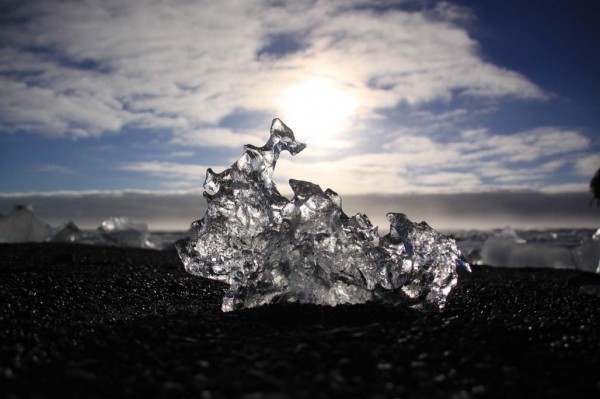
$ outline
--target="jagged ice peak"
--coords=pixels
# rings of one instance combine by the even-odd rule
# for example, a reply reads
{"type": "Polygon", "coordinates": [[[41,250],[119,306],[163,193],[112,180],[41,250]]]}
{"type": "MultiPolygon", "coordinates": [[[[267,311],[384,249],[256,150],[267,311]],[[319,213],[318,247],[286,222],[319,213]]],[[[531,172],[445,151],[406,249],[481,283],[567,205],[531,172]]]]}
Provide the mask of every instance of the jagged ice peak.
{"type": "Polygon", "coordinates": [[[220,173],[207,169],[204,196],[209,204],[203,219],[192,223],[195,237],[178,241],[176,247],[186,270],[192,274],[224,282],[230,285],[222,304],[223,312],[281,302],[313,303],[321,305],[354,304],[374,301],[406,303],[415,307],[443,307],[448,294],[457,281],[457,268],[470,268],[462,259],[454,239],[442,235],[423,222],[414,224],[403,213],[389,213],[390,232],[381,238],[367,216],[360,213],[349,217],[342,211],[342,199],[331,189],[323,191],[319,185],[306,181],[291,179],[290,184],[295,196],[289,200],[280,194],[272,178],[279,155],[284,150],[295,156],[307,146],[297,141],[291,129],[278,119],[273,119],[269,139],[263,147],[245,145],[243,155],[229,168],[220,173]]]}

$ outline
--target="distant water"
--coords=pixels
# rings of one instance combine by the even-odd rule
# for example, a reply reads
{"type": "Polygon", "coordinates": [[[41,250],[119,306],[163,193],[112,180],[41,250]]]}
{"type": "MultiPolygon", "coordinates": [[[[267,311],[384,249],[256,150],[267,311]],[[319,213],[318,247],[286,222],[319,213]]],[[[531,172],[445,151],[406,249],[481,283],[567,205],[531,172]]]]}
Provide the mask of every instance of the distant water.
{"type": "Polygon", "coordinates": [[[513,229],[507,227],[503,229],[483,230],[451,230],[443,231],[444,234],[452,236],[458,241],[466,241],[485,242],[489,237],[502,236],[511,236],[513,234],[529,243],[542,243],[571,248],[579,245],[584,241],[592,237],[596,231],[595,229],[584,228],[556,229],[548,229],[540,230],[532,229],[528,230],[524,229],[513,229]]]}
{"type": "MultiPolygon", "coordinates": [[[[592,272],[596,272],[600,258],[600,242],[592,238],[597,230],[587,228],[555,229],[546,229],[542,230],[532,229],[513,229],[507,227],[503,229],[483,230],[448,230],[442,232],[455,238],[458,246],[468,262],[472,264],[483,264],[493,266],[516,267],[546,267],[583,270],[592,272]]],[[[178,240],[189,236],[189,231],[150,231],[142,246],[149,249],[162,250],[174,249],[174,243],[178,240]]],[[[125,243],[109,242],[95,230],[84,230],[82,235],[78,242],[95,245],[106,245],[129,246],[125,243]]]]}

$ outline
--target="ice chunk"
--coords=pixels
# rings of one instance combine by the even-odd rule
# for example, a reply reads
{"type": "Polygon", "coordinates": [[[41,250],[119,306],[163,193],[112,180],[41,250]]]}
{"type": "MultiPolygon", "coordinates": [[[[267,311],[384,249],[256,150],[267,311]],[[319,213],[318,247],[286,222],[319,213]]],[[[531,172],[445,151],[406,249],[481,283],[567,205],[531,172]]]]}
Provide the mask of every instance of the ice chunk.
{"type": "Polygon", "coordinates": [[[0,217],[0,242],[8,243],[27,242],[41,242],[47,240],[51,233],[51,229],[49,225],[39,219],[36,215],[32,206],[22,205],[17,205],[7,215],[0,217]]]}
{"type": "Polygon", "coordinates": [[[296,140],[291,129],[276,118],[271,125],[271,137],[263,147],[245,145],[243,156],[228,169],[220,173],[208,169],[204,186],[208,207],[203,219],[191,224],[196,231],[195,237],[178,241],[176,247],[187,271],[193,274],[225,282],[230,285],[222,304],[224,312],[282,301],[331,305],[383,300],[401,300],[418,307],[425,306],[442,307],[457,278],[456,266],[469,267],[464,262],[454,240],[440,234],[423,222],[414,223],[401,213],[389,213],[390,233],[379,239],[377,230],[366,215],[347,216],[343,211],[341,198],[333,191],[307,181],[289,180],[294,196],[290,201],[279,193],[272,179],[273,172],[280,154],[284,150],[294,155],[307,147],[296,140]]]}
{"type": "Polygon", "coordinates": [[[132,222],[128,217],[109,217],[108,219],[104,220],[98,229],[101,234],[110,244],[118,246],[135,247],[150,248],[154,248],[154,244],[150,240],[150,235],[146,224],[132,222]]]}
{"type": "Polygon", "coordinates": [[[485,241],[481,250],[481,262],[486,265],[508,267],[527,267],[550,268],[558,268],[571,269],[575,268],[571,251],[567,248],[545,243],[539,243],[535,242],[529,243],[518,235],[515,231],[509,228],[506,228],[495,235],[490,237],[485,241]]]}
{"type": "Polygon", "coordinates": [[[596,272],[600,273],[600,228],[594,235],[586,239],[578,246],[572,249],[577,269],[592,272],[596,272]]]}
{"type": "Polygon", "coordinates": [[[452,237],[456,239],[458,247],[462,254],[471,265],[479,265],[483,264],[482,260],[481,251],[484,243],[489,237],[491,233],[486,231],[472,230],[464,230],[462,231],[456,231],[452,232],[452,237]]]}
{"type": "Polygon", "coordinates": [[[590,234],[588,229],[524,230],[518,233],[508,226],[499,231],[487,232],[463,232],[457,236],[461,239],[458,243],[459,248],[471,264],[482,264],[491,266],[512,267],[531,267],[569,269],[576,269],[588,271],[596,271],[600,257],[600,237],[596,238],[590,234]]]}
{"type": "Polygon", "coordinates": [[[71,220],[69,222],[55,229],[55,232],[49,240],[51,242],[67,242],[71,243],[80,241],[82,237],[82,232],[71,220]]]}

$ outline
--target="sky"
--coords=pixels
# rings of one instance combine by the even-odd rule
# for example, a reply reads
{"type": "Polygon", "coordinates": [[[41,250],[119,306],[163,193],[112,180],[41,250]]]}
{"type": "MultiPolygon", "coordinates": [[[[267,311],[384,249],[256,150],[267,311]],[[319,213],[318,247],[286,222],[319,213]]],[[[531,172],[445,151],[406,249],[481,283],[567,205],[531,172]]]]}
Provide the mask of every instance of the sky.
{"type": "MultiPolygon", "coordinates": [[[[140,218],[162,213],[160,227],[168,226],[165,209],[173,199],[192,195],[200,208],[202,185],[207,167],[222,171],[241,155],[243,144],[265,144],[272,118],[279,117],[294,131],[297,139],[309,146],[297,156],[282,155],[275,176],[280,192],[290,197],[289,178],[312,181],[369,208],[369,196],[388,198],[392,206],[415,208],[415,215],[427,219],[428,210],[441,225],[470,226],[469,211],[481,200],[491,204],[487,223],[477,216],[479,225],[501,225],[529,220],[523,209],[539,208],[548,225],[562,203],[560,225],[598,225],[600,213],[587,205],[590,178],[600,166],[600,7],[592,1],[428,1],[424,0],[276,1],[0,1],[0,195],[1,213],[7,212],[12,202],[29,201],[48,219],[91,213],[87,199],[101,202],[105,216],[127,213],[123,203],[134,202],[147,210],[140,218]],[[532,201],[522,208],[514,208],[524,195],[532,201]],[[450,205],[463,202],[460,212],[450,205]],[[438,204],[419,208],[421,202],[438,204]]],[[[178,220],[195,212],[189,206],[178,220]]]]}

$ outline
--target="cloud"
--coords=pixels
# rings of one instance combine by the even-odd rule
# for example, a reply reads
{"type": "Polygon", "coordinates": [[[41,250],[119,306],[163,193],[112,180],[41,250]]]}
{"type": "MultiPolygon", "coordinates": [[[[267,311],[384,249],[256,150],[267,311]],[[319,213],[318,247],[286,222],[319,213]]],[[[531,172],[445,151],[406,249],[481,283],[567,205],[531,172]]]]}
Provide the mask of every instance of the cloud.
{"type": "Polygon", "coordinates": [[[431,14],[440,19],[450,21],[454,21],[462,23],[469,22],[476,18],[469,8],[443,1],[439,1],[441,2],[437,2],[431,12],[431,14]]]}
{"type": "Polygon", "coordinates": [[[261,136],[241,133],[235,133],[229,129],[221,128],[211,128],[207,129],[199,129],[192,131],[188,131],[184,133],[177,135],[172,141],[173,144],[205,147],[227,147],[240,148],[246,144],[259,142],[264,139],[260,137],[261,136]]]}
{"type": "Polygon", "coordinates": [[[358,99],[356,114],[361,118],[378,117],[380,111],[402,102],[418,104],[458,97],[544,99],[547,93],[518,73],[489,63],[480,56],[478,46],[461,24],[470,14],[467,9],[440,2],[432,9],[406,12],[399,6],[403,2],[377,3],[362,1],[232,2],[135,1],[123,2],[114,0],[97,3],[81,2],[25,2],[13,8],[1,29],[5,44],[0,51],[1,94],[0,103],[1,130],[5,132],[32,132],[61,137],[87,137],[126,131],[128,127],[171,130],[174,144],[212,147],[236,145],[251,136],[253,132],[224,129],[220,122],[236,110],[252,109],[275,116],[285,112],[280,102],[283,96],[307,78],[318,76],[331,78],[350,97],[358,99]],[[384,6],[387,12],[373,11],[384,6]]]}
{"type": "MultiPolygon", "coordinates": [[[[293,158],[285,152],[279,159],[274,177],[280,191],[286,195],[293,195],[287,181],[292,178],[313,181],[324,189],[330,188],[343,195],[380,194],[489,192],[500,188],[510,190],[538,190],[550,192],[562,192],[577,189],[585,186],[572,171],[594,162],[596,157],[579,158],[583,150],[589,147],[589,140],[579,132],[550,127],[499,135],[484,129],[467,130],[456,134],[450,139],[425,136],[417,129],[405,129],[391,134],[397,139],[389,143],[383,142],[367,150],[341,149],[336,152],[334,157],[322,157],[311,153],[311,147],[293,158]]],[[[200,165],[185,163],[155,161],[126,163],[119,165],[121,170],[157,177],[163,179],[162,188],[185,188],[200,187],[209,166],[217,172],[227,169],[226,165],[200,165]]],[[[238,148],[241,156],[241,139],[238,148]]]]}
{"type": "Polygon", "coordinates": [[[425,175],[419,179],[419,184],[427,186],[436,186],[441,187],[456,186],[460,186],[462,190],[468,190],[469,187],[476,187],[481,184],[481,180],[476,174],[472,173],[442,172],[425,175]]]}
{"type": "Polygon", "coordinates": [[[174,151],[170,153],[171,158],[172,157],[179,158],[191,157],[195,155],[195,152],[191,151],[174,151]]]}
{"type": "Polygon", "coordinates": [[[117,132],[123,127],[130,116],[111,106],[112,99],[102,99],[89,93],[81,94],[73,92],[62,93],[57,88],[31,85],[23,82],[18,82],[0,77],[0,87],[2,87],[2,96],[0,96],[0,115],[2,119],[2,130],[10,132],[35,132],[55,136],[85,137],[96,136],[109,132],[117,132]]]}
{"type": "MultiPolygon", "coordinates": [[[[577,177],[568,174],[572,167],[581,168],[598,160],[593,157],[578,160],[577,156],[589,146],[589,139],[577,132],[549,127],[505,135],[494,134],[486,130],[470,130],[457,135],[450,142],[419,135],[414,131],[400,133],[394,142],[382,146],[377,152],[349,155],[338,154],[337,159],[324,161],[303,158],[302,154],[292,159],[284,157],[280,160],[275,174],[280,184],[291,178],[301,179],[305,176],[316,176],[314,182],[344,194],[385,193],[456,193],[492,191],[500,187],[513,190],[533,189],[548,190],[555,192],[578,188],[584,185],[575,182],[577,177]],[[552,181],[559,175],[573,180],[568,183],[559,184],[552,181]]],[[[288,188],[284,186],[282,190],[287,192],[288,188]]]]}
{"type": "MultiPolygon", "coordinates": [[[[170,159],[206,155],[201,151],[228,151],[249,143],[259,145],[265,142],[265,128],[272,117],[290,115],[289,108],[299,103],[287,101],[292,93],[305,93],[304,105],[317,104],[323,114],[344,114],[344,135],[319,130],[325,125],[332,130],[338,121],[321,122],[318,115],[307,111],[298,118],[312,123],[298,124],[297,137],[310,145],[307,151],[297,158],[282,157],[276,176],[282,191],[289,193],[286,178],[310,179],[342,193],[413,193],[481,191],[529,188],[558,191],[576,187],[600,165],[598,156],[589,154],[592,141],[581,132],[556,126],[543,126],[502,134],[473,122],[474,117],[494,112],[502,101],[547,100],[552,96],[521,73],[492,63],[483,56],[478,42],[469,34],[469,26],[476,17],[468,8],[444,2],[298,0],[293,2],[261,1],[246,2],[128,1],[109,0],[101,2],[22,2],[8,10],[0,31],[4,41],[0,51],[0,132],[80,139],[140,131],[156,132],[170,159]],[[313,81],[325,81],[336,92],[328,97],[345,101],[326,101],[325,96],[300,90],[313,81]],[[347,103],[343,109],[320,105],[324,102],[347,103]]],[[[157,178],[159,187],[178,189],[198,187],[208,166],[177,162],[124,162],[117,169],[157,178]]],[[[58,168],[45,165],[45,172],[60,172],[58,168]]],[[[224,161],[219,160],[213,169],[222,171],[224,161]]]]}
{"type": "Polygon", "coordinates": [[[45,164],[47,165],[40,165],[38,169],[40,172],[49,173],[57,173],[61,174],[70,175],[77,174],[77,171],[63,166],[50,164],[45,164]]]}
{"type": "MultiPolygon", "coordinates": [[[[579,132],[573,131],[563,130],[551,127],[544,127],[511,135],[489,135],[482,132],[474,143],[477,151],[472,151],[465,157],[469,159],[480,159],[496,157],[513,163],[518,162],[530,162],[538,159],[542,157],[553,156],[586,149],[590,146],[590,140],[579,132]]],[[[472,150],[471,143],[465,143],[464,150],[472,150]]]]}
{"type": "Polygon", "coordinates": [[[119,169],[125,171],[139,172],[145,174],[171,179],[176,179],[178,182],[183,181],[190,181],[197,182],[204,179],[208,166],[193,164],[166,162],[151,161],[153,162],[141,162],[127,163],[120,165],[119,169]]]}
{"type": "Polygon", "coordinates": [[[595,154],[591,155],[587,155],[577,160],[575,166],[576,170],[580,175],[585,176],[591,178],[596,172],[600,167],[600,154],[595,154]]]}

